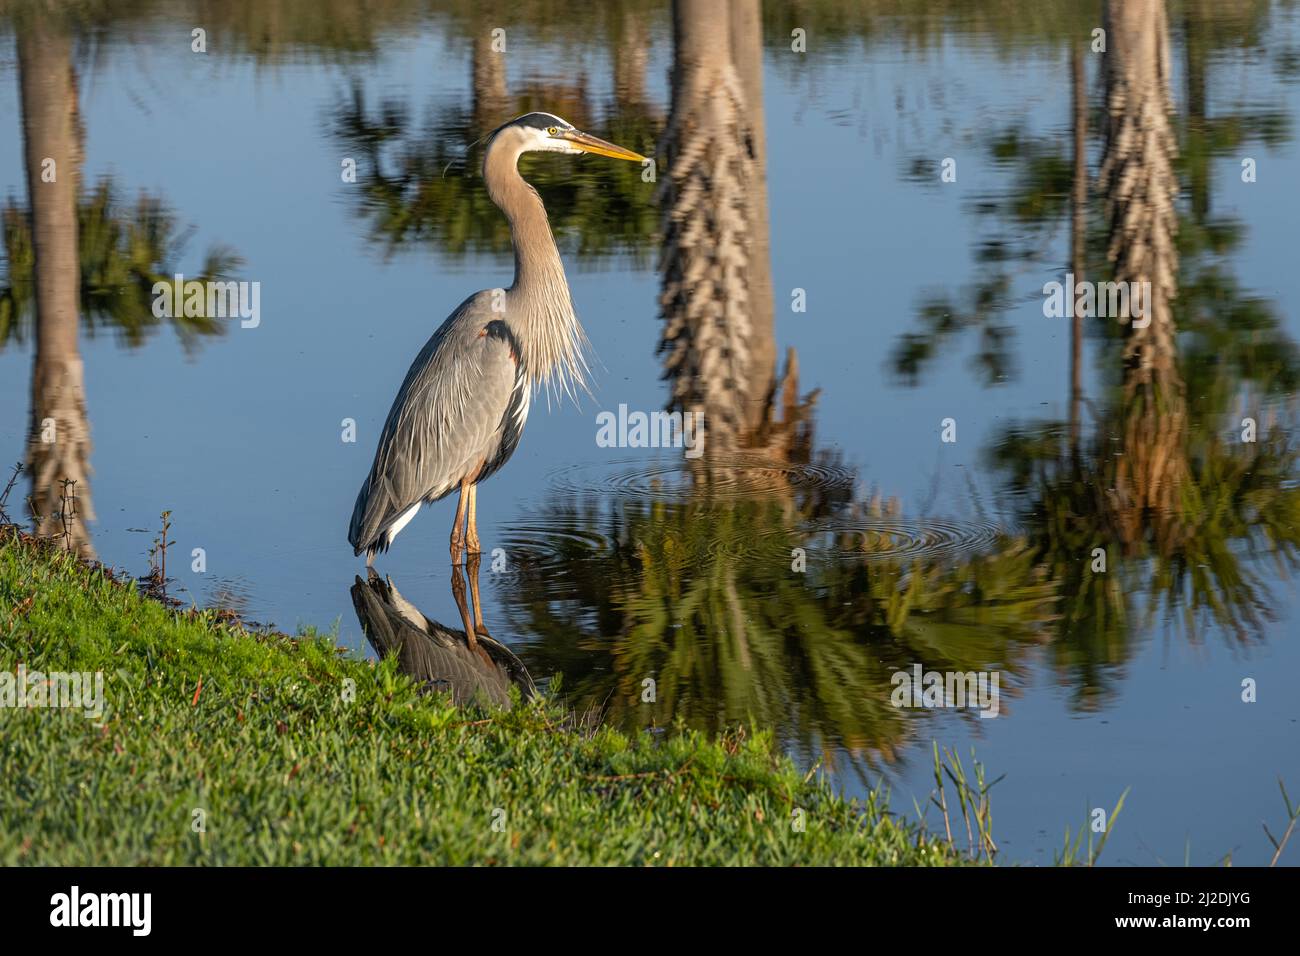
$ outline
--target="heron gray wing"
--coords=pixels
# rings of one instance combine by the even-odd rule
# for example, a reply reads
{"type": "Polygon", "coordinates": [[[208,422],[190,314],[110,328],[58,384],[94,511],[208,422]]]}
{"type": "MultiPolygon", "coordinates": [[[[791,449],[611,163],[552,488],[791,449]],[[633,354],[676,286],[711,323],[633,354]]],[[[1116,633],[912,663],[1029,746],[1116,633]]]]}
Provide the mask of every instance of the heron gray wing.
{"type": "Polygon", "coordinates": [[[349,528],[349,540],[356,552],[385,545],[382,533],[409,509],[422,501],[435,501],[457,488],[462,478],[471,477],[496,455],[507,416],[523,378],[519,346],[500,316],[491,309],[491,294],[483,291],[464,301],[432,336],[412,364],[388,414],[370,472],[358,496],[349,528]]]}

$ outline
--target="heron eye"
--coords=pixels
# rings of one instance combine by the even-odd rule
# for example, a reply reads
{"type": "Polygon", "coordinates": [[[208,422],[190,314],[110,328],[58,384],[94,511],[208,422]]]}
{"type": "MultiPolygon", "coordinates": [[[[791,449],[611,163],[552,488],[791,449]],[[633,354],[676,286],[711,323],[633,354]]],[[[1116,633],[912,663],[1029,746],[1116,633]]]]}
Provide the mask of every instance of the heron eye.
{"type": "Polygon", "coordinates": [[[547,130],[548,135],[552,136],[556,136],[558,133],[558,128],[554,126],[550,126],[547,130]]]}

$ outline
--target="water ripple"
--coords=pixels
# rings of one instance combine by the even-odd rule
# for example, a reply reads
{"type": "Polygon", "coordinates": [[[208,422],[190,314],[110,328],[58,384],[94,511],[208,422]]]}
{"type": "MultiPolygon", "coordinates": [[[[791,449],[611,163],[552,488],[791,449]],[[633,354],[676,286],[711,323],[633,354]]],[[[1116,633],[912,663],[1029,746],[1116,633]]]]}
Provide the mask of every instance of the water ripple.
{"type": "Polygon", "coordinates": [[[939,560],[993,550],[1010,533],[1008,529],[988,521],[967,521],[946,517],[910,519],[881,516],[847,516],[822,522],[810,531],[815,539],[806,546],[822,555],[842,560],[861,559],[876,561],[907,559],[939,560]]]}
{"type": "Polygon", "coordinates": [[[778,491],[791,490],[802,492],[851,492],[856,478],[852,470],[836,463],[776,463],[762,455],[737,453],[726,455],[710,455],[706,468],[677,459],[663,457],[648,460],[643,457],[610,461],[604,472],[595,472],[589,464],[575,464],[556,469],[547,477],[554,494],[562,498],[585,499],[595,496],[625,499],[664,501],[703,500],[737,500],[767,497],[778,491]]]}
{"type": "Polygon", "coordinates": [[[631,561],[646,547],[705,564],[722,557],[744,562],[789,562],[793,548],[805,548],[809,559],[836,562],[943,561],[998,550],[1015,530],[984,518],[966,519],[945,516],[909,518],[879,508],[878,502],[857,502],[818,514],[796,507],[789,497],[758,493],[756,471],[780,475],[782,479],[821,482],[821,487],[841,487],[848,476],[833,469],[789,470],[764,465],[762,469],[733,471],[721,494],[695,492],[679,467],[646,468],[643,462],[637,470],[622,468],[607,474],[593,474],[579,466],[562,469],[551,494],[555,509],[531,515],[525,523],[514,525],[505,542],[516,563],[559,572],[574,561],[608,561],[623,552],[631,561]],[[654,541],[642,540],[648,521],[653,528],[654,541]],[[641,505],[656,509],[652,517],[641,505]]]}

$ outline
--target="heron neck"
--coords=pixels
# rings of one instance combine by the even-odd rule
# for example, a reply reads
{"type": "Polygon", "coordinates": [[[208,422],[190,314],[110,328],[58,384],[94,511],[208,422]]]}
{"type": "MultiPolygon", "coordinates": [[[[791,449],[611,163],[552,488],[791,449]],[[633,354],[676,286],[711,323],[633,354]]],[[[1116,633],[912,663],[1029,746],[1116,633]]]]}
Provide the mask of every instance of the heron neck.
{"type": "Polygon", "coordinates": [[[554,385],[558,390],[571,392],[573,384],[585,388],[585,337],[574,311],[563,265],[540,195],[517,171],[518,152],[511,149],[490,149],[483,164],[489,196],[505,215],[510,225],[515,261],[515,278],[505,297],[505,317],[522,344],[530,378],[537,384],[554,385]]]}

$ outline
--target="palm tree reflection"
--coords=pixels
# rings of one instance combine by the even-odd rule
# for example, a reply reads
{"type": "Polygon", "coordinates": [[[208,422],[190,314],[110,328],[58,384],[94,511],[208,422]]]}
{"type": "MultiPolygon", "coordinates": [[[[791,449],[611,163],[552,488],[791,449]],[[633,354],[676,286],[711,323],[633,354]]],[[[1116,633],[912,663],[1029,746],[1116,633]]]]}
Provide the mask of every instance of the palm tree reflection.
{"type": "MultiPolygon", "coordinates": [[[[28,505],[37,535],[58,537],[67,547],[88,558],[95,555],[87,522],[95,518],[90,485],[91,440],[79,336],[82,325],[92,336],[99,327],[113,328],[122,343],[138,347],[161,322],[152,312],[152,289],[155,282],[172,278],[167,262],[180,252],[184,240],[177,236],[174,218],[159,199],[143,195],[133,208],[122,206],[110,181],[104,180],[88,195],[83,190],[84,126],[81,120],[72,52],[76,10],[56,7],[43,13],[21,12],[15,16],[28,206],[24,209],[10,199],[2,213],[5,270],[0,286],[0,349],[35,332],[26,464],[31,483],[28,505]]],[[[170,321],[188,352],[204,337],[221,333],[223,325],[214,318],[177,316],[170,321]]],[[[199,281],[218,278],[239,262],[232,252],[218,248],[208,252],[199,281]]]]}
{"type": "MultiPolygon", "coordinates": [[[[614,141],[649,149],[663,123],[656,108],[644,98],[644,85],[637,79],[638,59],[622,49],[616,56],[619,78],[612,103],[595,102],[584,78],[528,77],[511,89],[506,72],[506,57],[492,48],[491,30],[501,22],[490,10],[474,10],[463,25],[470,48],[470,99],[433,103],[428,123],[419,125],[411,99],[392,95],[372,104],[362,76],[354,77],[348,96],[335,105],[327,131],[359,160],[355,212],[370,223],[372,233],[390,251],[413,244],[431,244],[444,256],[455,258],[474,253],[511,254],[509,225],[486,195],[480,180],[481,157],[472,151],[493,128],[520,114],[539,109],[557,113],[582,128],[601,129],[614,141]]],[[[632,164],[574,165],[523,159],[525,177],[546,196],[548,216],[563,250],[581,261],[622,254],[644,258],[654,231],[653,209],[639,167],[632,164]]],[[[624,40],[640,36],[633,16],[621,28],[624,40]]]]}
{"type": "Polygon", "coordinates": [[[855,476],[833,453],[816,448],[814,393],[800,398],[797,361],[792,350],[778,378],[769,256],[757,4],[744,0],[723,3],[681,0],[675,4],[672,106],[663,142],[661,295],[663,375],[669,382],[669,409],[705,414],[704,455],[647,481],[648,470],[595,490],[600,506],[583,491],[550,494],[554,504],[505,542],[518,568],[504,595],[513,629],[525,635],[522,654],[536,671],[564,673],[567,689],[582,707],[601,708],[607,720],[629,728],[677,723],[715,731],[737,721],[773,729],[785,745],[812,757],[846,752],[867,762],[893,759],[917,725],[891,703],[893,671],[922,660],[927,670],[1002,671],[1011,684],[1052,610],[1053,592],[1043,584],[1024,543],[993,532],[974,549],[934,523],[906,521],[894,505],[854,499],[855,476]]]}
{"type": "Polygon", "coordinates": [[[75,75],[71,63],[71,33],[58,15],[22,17],[17,26],[22,122],[31,222],[30,258],[18,260],[32,263],[36,324],[36,346],[33,364],[27,467],[33,483],[29,503],[39,535],[66,534],[66,546],[88,557],[94,554],[85,520],[95,518],[88,481],[91,444],[78,339],[79,292],[77,207],[83,134],[77,107],[75,75]],[[75,506],[76,520],[64,512],[75,506]]]}
{"type": "Polygon", "coordinates": [[[603,707],[607,719],[623,727],[667,726],[676,721],[714,731],[737,722],[772,728],[781,740],[809,754],[840,747],[857,756],[890,759],[915,730],[890,702],[892,672],[921,660],[928,669],[958,671],[1003,670],[1005,683],[1013,684],[1027,649],[1041,639],[1042,623],[1051,619],[1054,591],[1042,582],[1024,543],[999,538],[988,555],[947,559],[915,553],[895,537],[872,529],[900,526],[872,504],[853,505],[836,519],[810,520],[822,505],[820,489],[785,500],[763,494],[732,502],[701,494],[649,502],[631,496],[614,500],[606,510],[574,505],[552,507],[505,542],[520,566],[503,594],[513,630],[526,636],[520,653],[539,673],[563,672],[568,693],[583,707],[603,707]],[[796,547],[807,550],[806,572],[791,567],[796,547]]]}
{"type": "MultiPolygon", "coordinates": [[[[1195,641],[1207,623],[1236,642],[1256,638],[1272,615],[1270,577],[1300,555],[1300,491],[1295,484],[1297,457],[1285,430],[1259,417],[1259,441],[1241,441],[1239,408],[1293,392],[1300,372],[1295,350],[1268,301],[1244,295],[1224,261],[1244,235],[1239,223],[1209,217],[1211,183],[1205,151],[1231,152],[1253,128],[1267,140],[1277,129],[1245,116],[1223,121],[1194,117],[1180,127],[1172,102],[1169,30],[1163,0],[1137,0],[1106,5],[1109,51],[1105,57],[1101,168],[1096,185],[1105,233],[1086,243],[1086,154],[1075,148],[1073,176],[1041,146],[1022,145],[1018,153],[1038,159],[1024,169],[1020,189],[993,206],[1015,221],[1010,232],[1025,232],[1024,210],[1038,210],[1028,223],[1040,231],[1065,214],[1064,197],[1073,193],[1072,273],[1080,280],[1088,248],[1106,256],[1087,264],[1088,275],[1151,285],[1147,316],[1087,320],[1099,347],[1103,387],[1086,436],[1079,420],[1076,378],[1072,377],[1069,420],[1013,425],[991,444],[989,461],[1004,476],[1042,572],[1060,594],[1060,618],[1048,653],[1081,707],[1098,707],[1143,635],[1164,619],[1195,641]],[[1179,210],[1180,175],[1191,183],[1188,211],[1179,210]],[[1190,145],[1191,161],[1179,163],[1179,138],[1190,145]],[[1219,130],[1217,145],[1204,133],[1219,130]]],[[[1188,7],[1188,32],[1201,36],[1207,9],[1188,7]]],[[[1084,111],[1075,105],[1076,137],[1082,137],[1084,111]]],[[[1078,368],[1078,342],[1071,340],[1071,365],[1078,368]]],[[[1189,62],[1189,83],[1205,83],[1189,62]]],[[[1188,56],[1203,48],[1203,41],[1188,41],[1188,56]]]]}
{"type": "MultiPolygon", "coordinates": [[[[1231,284],[1212,266],[1180,290],[1176,129],[1168,92],[1168,41],[1160,0],[1111,5],[1100,199],[1106,214],[1109,269],[1094,263],[1088,273],[1126,282],[1151,282],[1150,322],[1112,321],[1102,337],[1110,384],[1085,438],[1071,377],[1071,419],[1010,430],[991,447],[992,464],[1015,494],[1021,534],[993,533],[957,550],[911,544],[933,539],[934,526],[849,494],[856,481],[815,445],[812,398],[799,402],[793,360],[783,385],[773,385],[768,364],[752,360],[772,340],[771,311],[754,305],[765,265],[743,236],[764,214],[745,185],[763,176],[749,142],[753,108],[721,53],[737,48],[726,5],[676,3],[674,83],[662,200],[666,227],[661,302],[670,408],[705,411],[706,454],[671,488],[626,481],[598,489],[600,506],[561,499],[507,544],[522,566],[504,596],[517,631],[532,634],[521,653],[536,668],[565,673],[570,692],[626,727],[679,721],[713,730],[738,720],[772,728],[787,745],[890,758],[914,730],[889,703],[890,672],[918,660],[933,669],[1022,671],[1029,647],[1046,644],[1048,659],[1082,708],[1097,706],[1159,613],[1179,611],[1193,639],[1201,614],[1242,640],[1269,616],[1270,596],[1256,554],[1293,562],[1300,547],[1300,492],[1294,483],[1296,457],[1280,428],[1247,445],[1222,426],[1245,377],[1274,394],[1294,380],[1293,350],[1264,306],[1229,295],[1225,315],[1208,308],[1231,284]],[[703,170],[726,172],[736,187],[703,195],[691,176],[703,170]],[[806,574],[791,568],[799,548],[808,556],[806,574]],[[1108,561],[1107,572],[1093,571],[1098,550],[1108,561]]],[[[1014,216],[1036,228],[1073,213],[1072,259],[1086,259],[1086,150],[1076,147],[1073,166],[1025,146],[1051,201],[1011,203],[1014,216]]],[[[1006,277],[997,275],[970,310],[989,333],[1004,302],[1006,277]]],[[[1006,368],[1005,339],[993,331],[987,368],[1006,368]]],[[[1075,116],[1081,147],[1087,106],[1077,69],[1075,116]]]]}

